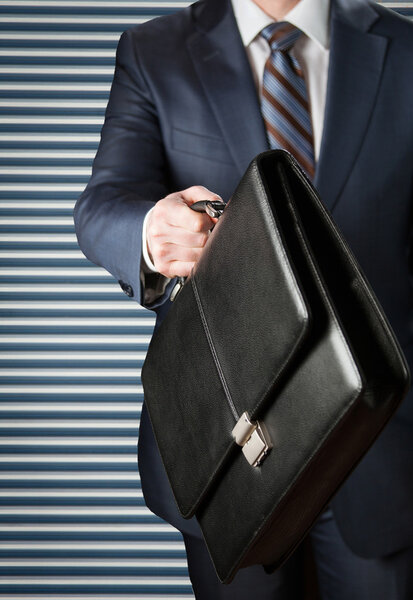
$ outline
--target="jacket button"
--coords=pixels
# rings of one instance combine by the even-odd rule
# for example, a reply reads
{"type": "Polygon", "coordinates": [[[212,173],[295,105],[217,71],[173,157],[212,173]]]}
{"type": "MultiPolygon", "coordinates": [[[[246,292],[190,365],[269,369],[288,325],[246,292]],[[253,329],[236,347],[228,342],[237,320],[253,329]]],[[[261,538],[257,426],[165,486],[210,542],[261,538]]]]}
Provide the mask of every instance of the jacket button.
{"type": "Polygon", "coordinates": [[[120,286],[124,292],[128,297],[133,297],[134,295],[133,289],[131,285],[128,284],[121,280],[120,280],[117,282],[121,285],[120,286]]]}

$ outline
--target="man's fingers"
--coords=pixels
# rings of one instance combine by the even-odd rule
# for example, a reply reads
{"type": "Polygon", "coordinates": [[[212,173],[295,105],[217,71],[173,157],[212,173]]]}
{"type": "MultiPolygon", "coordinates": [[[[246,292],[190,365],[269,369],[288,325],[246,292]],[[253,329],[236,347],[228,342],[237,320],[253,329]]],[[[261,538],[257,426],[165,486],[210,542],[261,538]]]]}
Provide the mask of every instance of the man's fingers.
{"type": "Polygon", "coordinates": [[[203,186],[193,186],[172,195],[177,202],[174,210],[168,211],[167,222],[173,225],[182,227],[194,232],[206,231],[211,228],[216,221],[210,217],[205,213],[200,213],[193,211],[188,211],[185,207],[189,207],[196,202],[203,200],[218,201],[222,201],[222,198],[217,194],[209,190],[203,186]]]}
{"type": "Polygon", "coordinates": [[[196,212],[190,209],[190,205],[200,200],[209,200],[213,201],[222,200],[219,196],[202,186],[194,186],[183,191],[171,194],[157,202],[147,221],[146,236],[149,255],[157,270],[168,277],[181,276],[188,276],[194,264],[198,261],[210,231],[218,220],[210,217],[205,213],[196,212]]]}
{"type": "Polygon", "coordinates": [[[156,258],[155,266],[162,272],[166,269],[168,264],[175,261],[184,262],[197,262],[199,259],[202,252],[203,248],[189,248],[170,243],[164,243],[154,249],[154,254],[156,258]]]}
{"type": "Polygon", "coordinates": [[[170,243],[189,248],[202,248],[208,239],[209,235],[209,230],[205,232],[195,233],[176,226],[167,225],[161,234],[155,237],[158,244],[170,243]]]}
{"type": "Polygon", "coordinates": [[[190,205],[198,201],[204,200],[217,201],[222,201],[222,198],[217,194],[211,191],[207,188],[203,186],[193,186],[184,190],[179,193],[187,204],[190,205]]]}
{"type": "Polygon", "coordinates": [[[168,264],[168,277],[171,278],[178,276],[185,277],[189,276],[193,268],[196,263],[194,262],[188,262],[174,261],[168,264]]]}
{"type": "Polygon", "coordinates": [[[176,203],[171,209],[166,216],[166,222],[170,225],[181,228],[196,233],[205,232],[212,228],[214,223],[210,217],[205,213],[201,213],[191,210],[187,204],[182,201],[181,203],[176,203]]]}

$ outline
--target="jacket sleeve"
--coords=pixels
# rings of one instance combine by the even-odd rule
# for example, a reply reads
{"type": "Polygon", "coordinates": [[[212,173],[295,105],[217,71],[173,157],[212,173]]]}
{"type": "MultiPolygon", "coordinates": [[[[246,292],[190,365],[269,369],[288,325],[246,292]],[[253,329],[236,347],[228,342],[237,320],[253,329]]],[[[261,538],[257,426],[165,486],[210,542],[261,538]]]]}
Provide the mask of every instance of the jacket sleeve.
{"type": "MultiPolygon", "coordinates": [[[[75,228],[80,248],[89,260],[109,271],[119,282],[126,294],[144,306],[144,292],[141,277],[142,227],[145,215],[155,202],[169,193],[166,182],[167,175],[162,138],[155,106],[139,65],[134,37],[137,29],[125,31],[121,36],[116,50],[116,65],[99,146],[93,164],[91,177],[85,189],[77,201],[74,211],[75,228]]],[[[153,302],[148,308],[154,308],[164,302],[174,282],[171,281],[162,297],[153,302]]]]}

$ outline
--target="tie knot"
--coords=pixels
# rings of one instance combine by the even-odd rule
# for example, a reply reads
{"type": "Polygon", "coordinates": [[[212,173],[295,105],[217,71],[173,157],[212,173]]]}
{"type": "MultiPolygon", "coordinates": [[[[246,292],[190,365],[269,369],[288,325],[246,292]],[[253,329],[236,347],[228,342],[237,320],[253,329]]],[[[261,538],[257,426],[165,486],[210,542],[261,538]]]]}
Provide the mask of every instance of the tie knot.
{"type": "Polygon", "coordinates": [[[293,25],[287,22],[278,22],[270,24],[261,31],[262,36],[269,44],[272,52],[277,51],[289,52],[302,33],[302,31],[293,25]]]}

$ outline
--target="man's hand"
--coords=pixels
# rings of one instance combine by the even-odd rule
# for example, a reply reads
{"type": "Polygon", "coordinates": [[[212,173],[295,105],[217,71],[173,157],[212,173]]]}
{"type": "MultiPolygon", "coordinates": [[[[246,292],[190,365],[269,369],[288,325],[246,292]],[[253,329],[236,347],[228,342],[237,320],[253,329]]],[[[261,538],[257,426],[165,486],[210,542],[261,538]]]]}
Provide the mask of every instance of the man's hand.
{"type": "Polygon", "coordinates": [[[191,204],[201,200],[209,200],[213,201],[222,200],[219,196],[213,193],[203,186],[193,186],[182,191],[173,193],[158,201],[148,217],[147,227],[146,231],[148,252],[151,259],[158,272],[170,278],[177,276],[185,277],[189,275],[193,266],[199,259],[209,235],[209,231],[218,220],[210,217],[205,213],[195,212],[189,208],[191,204]]]}

